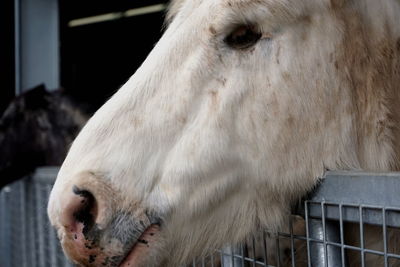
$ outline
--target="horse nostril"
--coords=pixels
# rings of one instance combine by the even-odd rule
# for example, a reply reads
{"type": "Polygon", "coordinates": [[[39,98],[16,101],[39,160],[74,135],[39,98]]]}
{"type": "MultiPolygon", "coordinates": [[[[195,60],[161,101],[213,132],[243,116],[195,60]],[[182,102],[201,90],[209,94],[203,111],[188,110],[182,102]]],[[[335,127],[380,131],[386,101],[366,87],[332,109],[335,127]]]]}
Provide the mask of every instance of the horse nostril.
{"type": "Polygon", "coordinates": [[[81,229],[83,234],[87,233],[94,225],[96,220],[97,212],[97,205],[96,200],[93,194],[89,191],[80,189],[74,185],[72,190],[73,194],[68,199],[66,207],[63,212],[61,219],[63,224],[69,231],[74,232],[79,231],[79,225],[83,223],[83,229],[81,229]]]}
{"type": "Polygon", "coordinates": [[[74,186],[73,189],[73,193],[82,198],[80,201],[80,208],[77,209],[73,214],[77,222],[83,223],[84,226],[83,231],[84,234],[91,229],[95,222],[96,208],[96,202],[94,197],[93,194],[86,190],[80,190],[78,187],[74,186]]]}

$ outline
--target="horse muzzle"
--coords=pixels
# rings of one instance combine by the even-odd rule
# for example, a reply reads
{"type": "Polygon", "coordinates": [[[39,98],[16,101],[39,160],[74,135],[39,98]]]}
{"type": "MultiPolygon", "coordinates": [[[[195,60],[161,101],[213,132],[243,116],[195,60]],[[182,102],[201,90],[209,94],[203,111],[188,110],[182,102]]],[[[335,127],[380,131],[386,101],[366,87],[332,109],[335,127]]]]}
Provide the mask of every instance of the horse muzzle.
{"type": "Polygon", "coordinates": [[[76,264],[80,266],[118,266],[141,267],[147,255],[156,245],[161,226],[160,220],[153,214],[137,206],[123,208],[119,206],[121,202],[118,198],[118,192],[97,179],[92,175],[85,175],[85,179],[75,180],[75,184],[70,184],[56,199],[57,205],[50,203],[49,212],[53,225],[57,228],[59,237],[64,251],[69,258],[76,264]]]}

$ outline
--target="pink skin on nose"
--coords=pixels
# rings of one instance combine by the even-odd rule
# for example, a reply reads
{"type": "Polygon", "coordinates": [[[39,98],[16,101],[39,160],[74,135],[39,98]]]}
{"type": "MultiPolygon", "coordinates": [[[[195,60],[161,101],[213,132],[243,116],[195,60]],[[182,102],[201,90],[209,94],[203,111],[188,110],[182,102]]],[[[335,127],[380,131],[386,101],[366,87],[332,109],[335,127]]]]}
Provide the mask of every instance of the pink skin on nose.
{"type": "Polygon", "coordinates": [[[64,250],[72,260],[79,264],[83,264],[87,266],[97,266],[107,261],[107,254],[104,248],[98,246],[98,240],[89,240],[84,234],[84,228],[89,226],[85,226],[85,223],[93,224],[97,214],[97,205],[92,195],[89,193],[82,191],[75,192],[71,192],[66,201],[61,216],[60,221],[65,230],[65,234],[62,239],[62,244],[64,250]]]}
{"type": "Polygon", "coordinates": [[[156,241],[156,236],[159,231],[160,231],[159,226],[155,225],[152,225],[143,233],[136,244],[132,250],[121,264],[120,267],[132,267],[141,266],[142,260],[147,258],[152,246],[153,246],[156,241]]]}
{"type": "Polygon", "coordinates": [[[84,226],[81,222],[75,225],[75,229],[67,232],[65,237],[63,238],[62,243],[64,250],[69,256],[72,259],[77,263],[82,264],[86,266],[97,266],[107,261],[107,256],[104,252],[102,248],[95,246],[92,241],[89,240],[84,236],[83,231],[84,226]]]}
{"type": "Polygon", "coordinates": [[[77,231],[78,223],[75,217],[75,213],[85,205],[86,199],[83,197],[74,195],[73,197],[69,198],[69,201],[63,211],[60,221],[65,228],[72,232],[76,232],[77,231]]]}
{"type": "MultiPolygon", "coordinates": [[[[62,239],[63,249],[74,262],[86,266],[114,266],[122,259],[124,252],[120,248],[125,244],[116,244],[110,240],[101,244],[99,237],[88,233],[95,225],[96,219],[98,216],[98,204],[93,196],[90,192],[76,188],[66,201],[61,216],[60,221],[65,230],[65,234],[62,239]]],[[[124,267],[130,267],[143,266],[143,262],[149,257],[149,253],[155,245],[156,239],[156,235],[160,230],[158,225],[151,225],[140,237],[129,253],[120,265],[124,267]]]]}
{"type": "Polygon", "coordinates": [[[92,194],[86,191],[79,191],[79,189],[74,189],[75,191],[69,194],[64,202],[63,212],[61,214],[60,221],[62,226],[70,232],[76,232],[80,224],[84,223],[82,216],[79,216],[79,214],[86,214],[85,219],[95,220],[98,212],[97,208],[97,204],[92,194]]]}

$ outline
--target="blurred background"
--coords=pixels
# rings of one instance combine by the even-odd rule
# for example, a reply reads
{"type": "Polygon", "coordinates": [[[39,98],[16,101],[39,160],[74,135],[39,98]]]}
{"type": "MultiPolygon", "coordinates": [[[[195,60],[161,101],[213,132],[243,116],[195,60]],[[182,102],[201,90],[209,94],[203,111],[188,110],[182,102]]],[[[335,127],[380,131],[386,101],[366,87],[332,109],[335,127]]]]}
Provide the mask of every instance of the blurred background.
{"type": "Polygon", "coordinates": [[[162,34],[167,0],[115,0],[111,1],[45,0],[0,0],[0,188],[0,267],[30,266],[72,266],[64,256],[54,231],[51,227],[46,214],[47,199],[58,172],[58,167],[63,161],[70,145],[90,116],[126,82],[141,64],[162,34]]]}
{"type": "Polygon", "coordinates": [[[70,93],[98,106],[125,82],[145,58],[161,35],[164,16],[165,0],[123,0],[101,1],[55,0],[1,0],[0,5],[1,55],[0,62],[2,70],[0,74],[2,87],[0,101],[0,112],[4,111],[14,96],[43,83],[50,91],[63,86],[70,93]]]}
{"type": "Polygon", "coordinates": [[[164,18],[167,0],[124,0],[102,1],[54,0],[0,0],[0,7],[0,85],[0,188],[6,184],[33,171],[36,166],[60,165],[69,145],[89,117],[126,82],[144,60],[162,34],[164,18]]]}

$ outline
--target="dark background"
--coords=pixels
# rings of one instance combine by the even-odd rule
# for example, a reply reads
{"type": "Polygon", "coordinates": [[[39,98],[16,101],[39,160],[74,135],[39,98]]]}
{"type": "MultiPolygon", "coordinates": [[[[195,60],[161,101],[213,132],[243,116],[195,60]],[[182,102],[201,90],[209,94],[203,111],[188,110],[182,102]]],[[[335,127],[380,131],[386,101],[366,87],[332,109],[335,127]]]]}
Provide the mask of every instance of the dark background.
{"type": "Polygon", "coordinates": [[[92,102],[96,106],[101,104],[123,85],[141,64],[161,36],[164,17],[164,12],[154,13],[111,21],[70,28],[67,23],[73,19],[120,11],[167,2],[163,0],[134,0],[100,1],[60,0],[61,54],[61,85],[86,101],[92,102]]]}
{"type": "MultiPolygon", "coordinates": [[[[149,14],[75,27],[68,27],[68,22],[74,19],[82,18],[162,3],[167,3],[167,0],[124,0],[102,1],[59,0],[60,32],[60,46],[61,86],[69,93],[81,100],[90,103],[94,111],[115,92],[120,88],[141,64],[161,36],[164,17],[164,12],[153,13],[149,14]]],[[[2,86],[0,96],[0,114],[15,95],[14,76],[14,15],[13,0],[0,0],[0,34],[1,38],[0,57],[0,82],[2,86]]]]}
{"type": "Polygon", "coordinates": [[[14,81],[15,83],[14,62],[14,4],[13,0],[0,0],[0,87],[0,115],[14,96],[15,92],[15,88],[14,81]]]}

